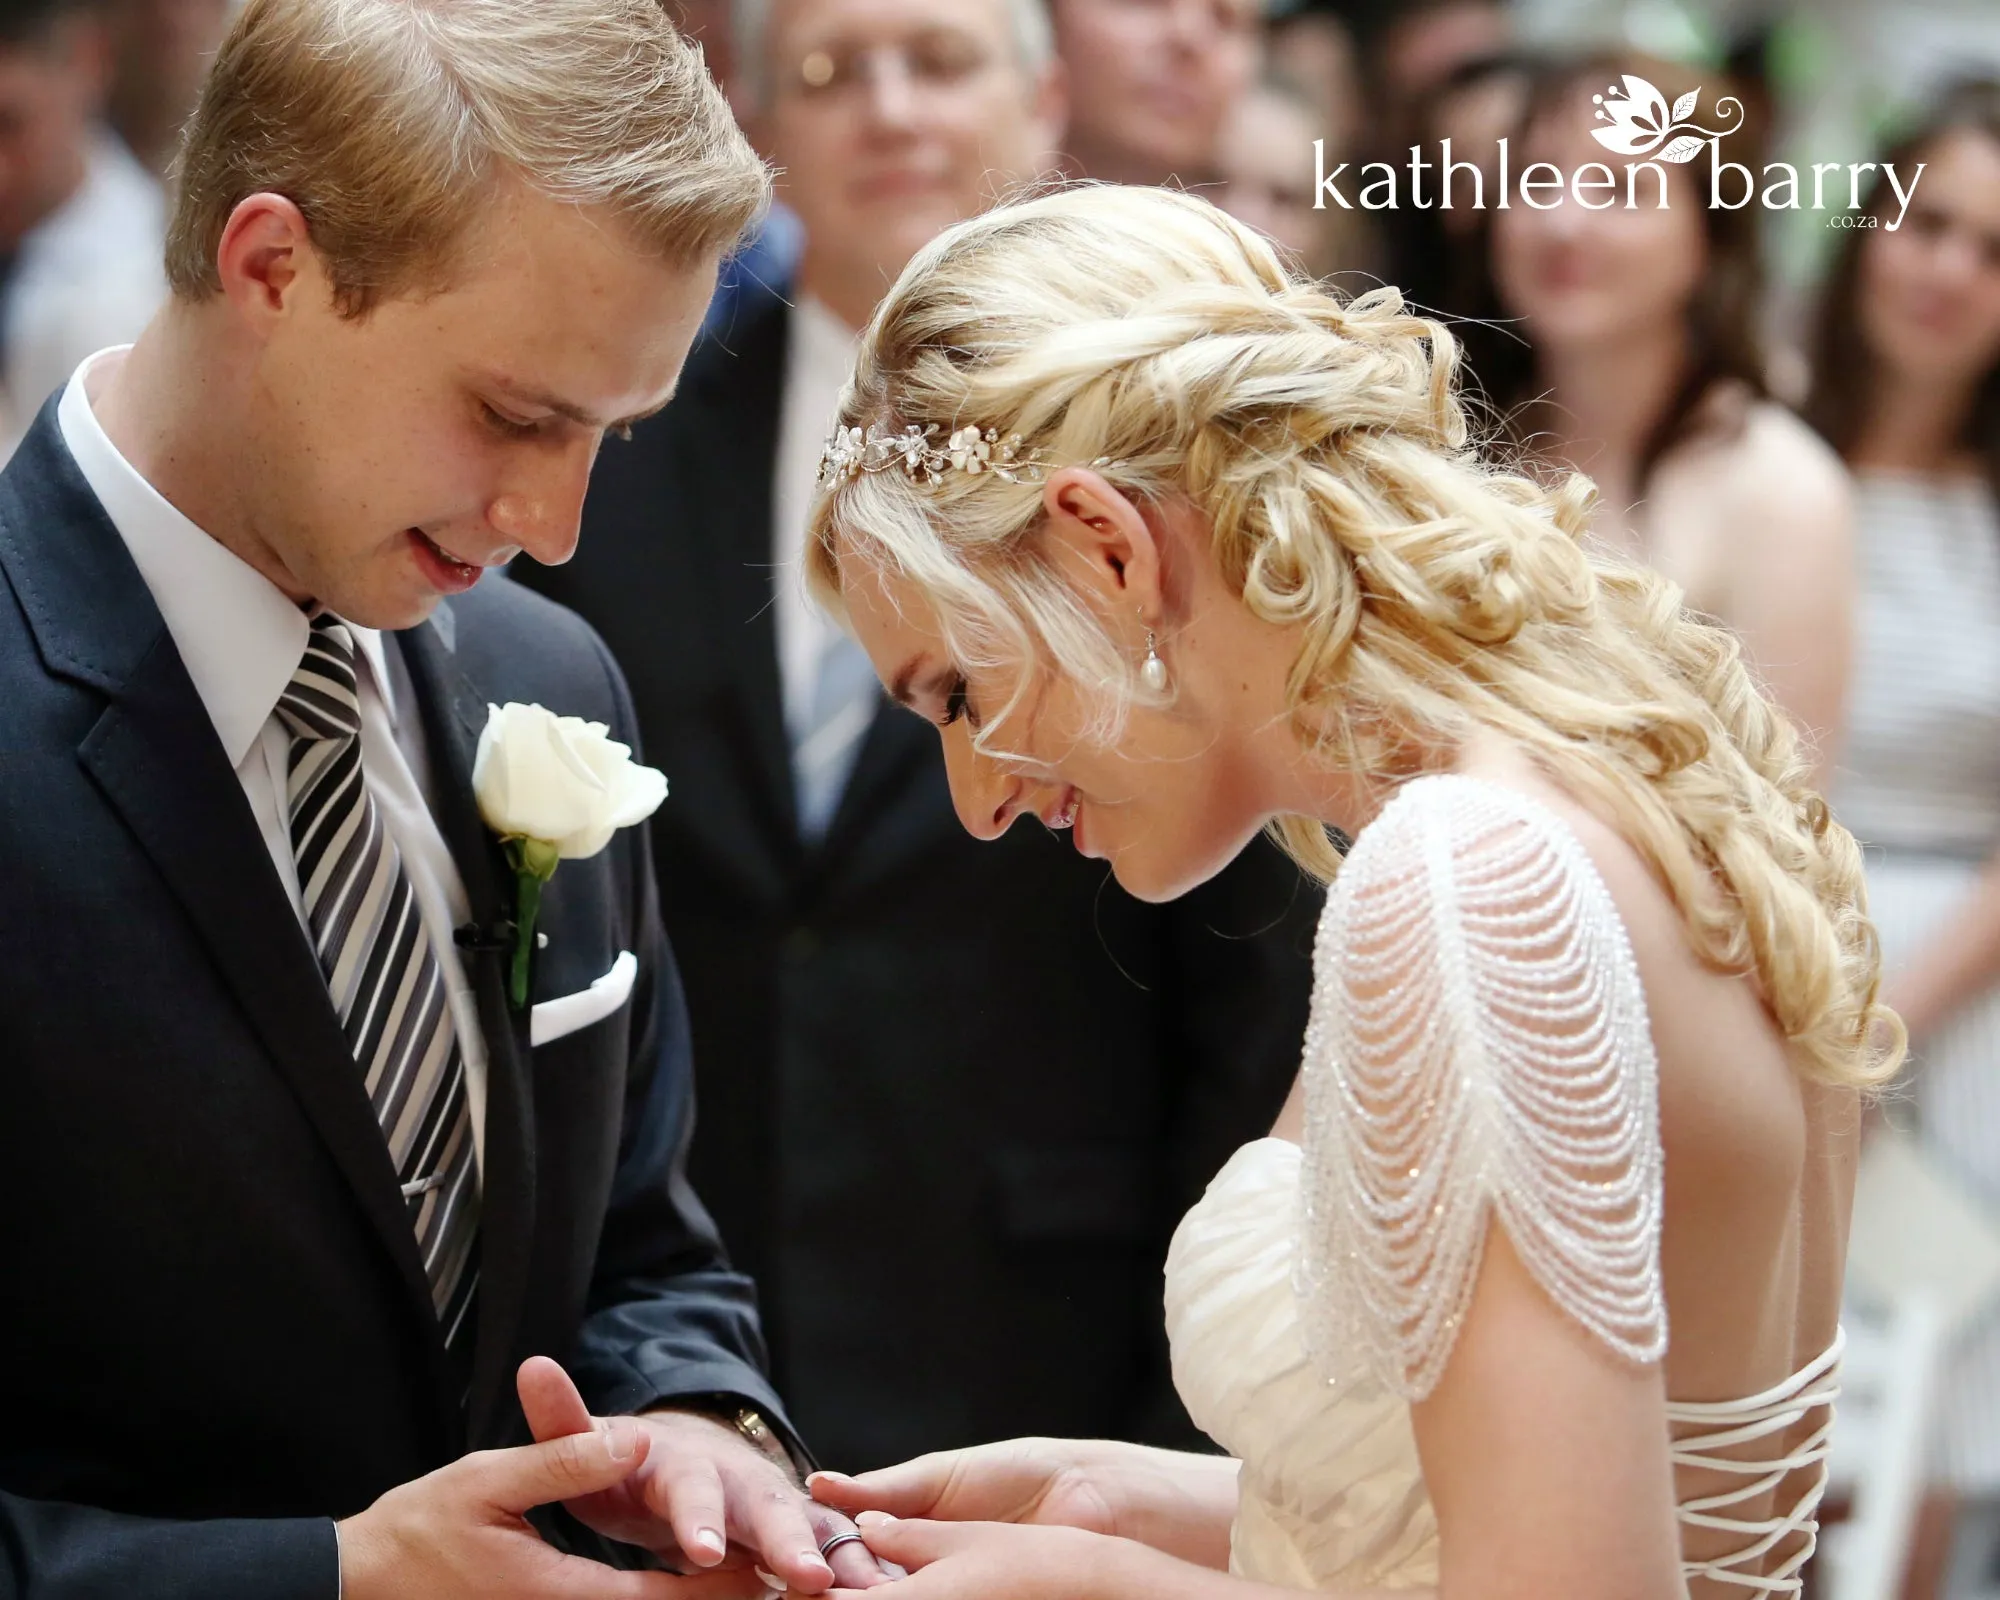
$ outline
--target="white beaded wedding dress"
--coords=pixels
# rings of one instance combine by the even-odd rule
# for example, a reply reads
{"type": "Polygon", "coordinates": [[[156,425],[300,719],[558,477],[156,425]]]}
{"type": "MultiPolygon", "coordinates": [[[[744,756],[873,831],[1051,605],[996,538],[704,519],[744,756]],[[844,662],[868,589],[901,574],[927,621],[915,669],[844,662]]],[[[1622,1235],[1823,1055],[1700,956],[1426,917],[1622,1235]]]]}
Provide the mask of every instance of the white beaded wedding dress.
{"type": "MultiPolygon", "coordinates": [[[[1261,1581],[1308,1590],[1425,1587],[1438,1581],[1438,1538],[1408,1410],[1437,1382],[1475,1283],[1489,1215],[1499,1217],[1522,1261],[1555,1303],[1626,1360],[1658,1361],[1669,1337],[1660,1271],[1662,1167],[1655,1058],[1639,974],[1610,894],[1567,825],[1535,801],[1478,779],[1440,775],[1410,782],[1359,837],[1329,895],[1317,942],[1313,1010],[1305,1047],[1306,1141],[1258,1140],[1238,1150],[1179,1228],[1167,1263],[1166,1300],[1176,1382],[1195,1422],[1242,1461],[1231,1570],[1261,1581]]],[[[1678,1507],[1682,1524],[1729,1548],[1684,1569],[1752,1594],[1797,1594],[1821,1492],[1839,1345],[1768,1393],[1739,1400],[1668,1407],[1676,1464],[1719,1468],[1729,1488],[1678,1507]],[[1737,1509],[1806,1470],[1811,1487],[1773,1520],[1750,1520],[1737,1509]]]]}

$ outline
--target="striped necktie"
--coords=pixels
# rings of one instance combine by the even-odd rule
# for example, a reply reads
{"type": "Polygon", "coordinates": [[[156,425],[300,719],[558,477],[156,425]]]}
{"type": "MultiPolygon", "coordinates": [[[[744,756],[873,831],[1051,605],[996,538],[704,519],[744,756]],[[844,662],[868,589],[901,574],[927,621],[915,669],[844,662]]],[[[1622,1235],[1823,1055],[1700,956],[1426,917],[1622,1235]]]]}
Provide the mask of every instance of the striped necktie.
{"type": "Polygon", "coordinates": [[[475,1292],[479,1200],[463,1059],[455,1033],[443,973],[396,846],[363,779],[354,639],[345,625],[329,615],[315,620],[304,657],[276,709],[293,737],[287,770],[290,830],[308,926],[335,1008],[385,1136],[407,1204],[447,1345],[456,1348],[472,1321],[467,1313],[475,1292]]]}

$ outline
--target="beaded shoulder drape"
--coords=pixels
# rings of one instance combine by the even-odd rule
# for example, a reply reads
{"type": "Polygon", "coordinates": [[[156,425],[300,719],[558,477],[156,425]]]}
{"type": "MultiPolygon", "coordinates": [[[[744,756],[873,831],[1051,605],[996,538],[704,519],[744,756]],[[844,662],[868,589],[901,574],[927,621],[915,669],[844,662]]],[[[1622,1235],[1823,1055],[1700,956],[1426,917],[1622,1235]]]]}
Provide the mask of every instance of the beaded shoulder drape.
{"type": "Polygon", "coordinates": [[[1497,1215],[1527,1269],[1557,1305],[1625,1360],[1651,1364],[1666,1352],[1667,1322],[1660,1266],[1662,1167],[1655,1058],[1639,972],[1610,894],[1573,832],[1547,807],[1484,781],[1445,775],[1410,782],[1362,834],[1331,890],[1316,949],[1316,994],[1305,1049],[1306,1126],[1295,1278],[1307,1351],[1324,1378],[1367,1375],[1410,1401],[1427,1396],[1443,1371],[1475,1285],[1490,1216],[1497,1215]]]}

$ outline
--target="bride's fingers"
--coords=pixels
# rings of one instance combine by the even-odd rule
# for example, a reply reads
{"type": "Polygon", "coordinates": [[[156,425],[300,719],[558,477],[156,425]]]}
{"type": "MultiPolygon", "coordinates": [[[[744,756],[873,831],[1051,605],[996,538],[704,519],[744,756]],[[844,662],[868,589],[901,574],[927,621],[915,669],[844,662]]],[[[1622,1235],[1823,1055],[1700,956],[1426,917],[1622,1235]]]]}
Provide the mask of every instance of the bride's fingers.
{"type": "Polygon", "coordinates": [[[879,1510],[901,1518],[942,1514],[939,1503],[953,1478],[952,1463],[956,1452],[942,1452],[919,1457],[898,1465],[853,1476],[832,1472],[818,1472],[808,1478],[808,1489],[819,1502],[851,1514],[864,1510],[879,1510]]]}
{"type": "Polygon", "coordinates": [[[891,1562],[913,1573],[958,1549],[966,1547],[987,1532],[986,1525],[896,1518],[879,1512],[863,1512],[856,1521],[868,1549],[880,1559],[891,1562]]]}

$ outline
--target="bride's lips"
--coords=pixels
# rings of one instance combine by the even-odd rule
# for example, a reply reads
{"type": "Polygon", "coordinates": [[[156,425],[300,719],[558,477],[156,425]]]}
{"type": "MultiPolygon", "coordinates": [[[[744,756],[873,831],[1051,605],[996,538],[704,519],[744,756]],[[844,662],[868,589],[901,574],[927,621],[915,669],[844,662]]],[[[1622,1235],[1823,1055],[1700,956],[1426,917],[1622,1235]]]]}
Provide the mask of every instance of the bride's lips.
{"type": "Polygon", "coordinates": [[[479,565],[463,561],[452,555],[416,528],[409,528],[407,532],[410,545],[420,570],[429,584],[441,594],[462,593],[475,585],[485,569],[479,565]]]}

